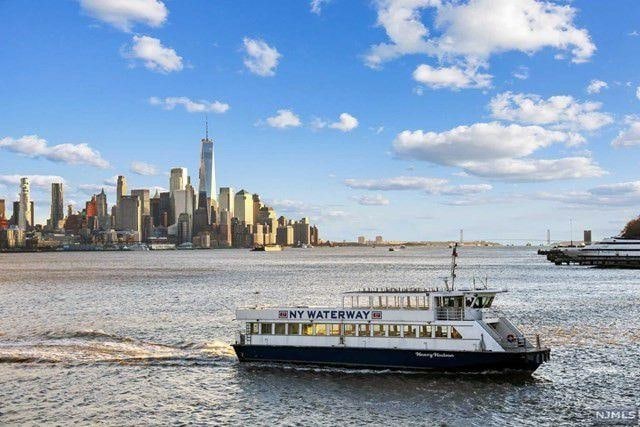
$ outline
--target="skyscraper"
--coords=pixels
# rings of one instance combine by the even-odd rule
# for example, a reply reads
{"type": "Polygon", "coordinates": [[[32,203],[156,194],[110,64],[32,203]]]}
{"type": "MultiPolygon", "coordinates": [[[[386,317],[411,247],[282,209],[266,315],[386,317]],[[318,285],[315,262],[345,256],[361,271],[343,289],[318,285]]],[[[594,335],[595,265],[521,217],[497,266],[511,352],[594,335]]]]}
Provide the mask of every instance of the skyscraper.
{"type": "Polygon", "coordinates": [[[150,215],[150,191],[147,189],[135,189],[131,191],[131,196],[138,196],[140,200],[141,208],[141,215],[150,215]]]}
{"type": "Polygon", "coordinates": [[[118,176],[117,181],[117,199],[116,201],[119,206],[120,204],[120,199],[125,195],[127,195],[127,189],[126,178],[123,176],[118,176]]]}
{"type": "Polygon", "coordinates": [[[63,183],[51,183],[51,202],[50,225],[53,230],[60,228],[60,223],[64,218],[63,190],[63,183]]]}
{"type": "Polygon", "coordinates": [[[115,229],[123,229],[123,224],[122,220],[121,207],[122,203],[121,202],[122,198],[127,195],[127,191],[126,178],[123,176],[118,176],[117,181],[117,194],[115,214],[115,229]]]}
{"type": "Polygon", "coordinates": [[[29,227],[33,225],[31,222],[31,213],[30,190],[30,185],[29,180],[26,176],[20,179],[20,206],[18,220],[18,227],[23,230],[25,230],[29,227]]]}
{"type": "Polygon", "coordinates": [[[142,226],[140,204],[140,199],[136,196],[122,196],[120,201],[119,212],[118,216],[121,218],[118,221],[120,231],[121,230],[128,230],[138,233],[138,238],[141,237],[142,226]]]}
{"type": "Polygon", "coordinates": [[[170,192],[178,190],[184,190],[187,184],[188,178],[188,173],[186,168],[181,167],[171,168],[170,175],[170,192]]]}
{"type": "Polygon", "coordinates": [[[213,141],[208,138],[208,124],[207,122],[205,138],[201,140],[201,152],[199,174],[199,194],[205,194],[210,206],[217,204],[216,184],[215,173],[215,162],[213,141]]]}
{"type": "Polygon", "coordinates": [[[100,193],[96,195],[96,205],[97,209],[98,225],[100,229],[107,230],[110,226],[109,215],[107,201],[107,197],[103,188],[100,193]]]}
{"type": "Polygon", "coordinates": [[[234,207],[234,195],[233,188],[229,187],[221,187],[220,190],[219,204],[220,210],[224,209],[228,212],[229,219],[234,217],[235,210],[234,207]]]}
{"type": "Polygon", "coordinates": [[[240,222],[244,222],[247,226],[254,223],[253,212],[253,199],[251,194],[244,190],[242,190],[236,193],[234,202],[235,208],[235,216],[240,222]]]}
{"type": "Polygon", "coordinates": [[[4,199],[0,199],[0,218],[6,218],[6,210],[5,201],[4,199]]]}

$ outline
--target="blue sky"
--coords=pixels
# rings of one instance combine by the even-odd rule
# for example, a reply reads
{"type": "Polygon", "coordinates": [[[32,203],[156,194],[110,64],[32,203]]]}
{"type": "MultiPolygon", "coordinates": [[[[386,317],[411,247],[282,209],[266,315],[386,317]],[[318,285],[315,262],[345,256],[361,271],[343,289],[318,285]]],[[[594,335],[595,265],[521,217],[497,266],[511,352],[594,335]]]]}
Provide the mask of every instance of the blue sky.
{"type": "Polygon", "coordinates": [[[113,202],[112,177],[124,173],[131,188],[168,187],[167,171],[174,166],[186,166],[196,185],[199,145],[208,111],[210,135],[216,142],[217,184],[258,193],[281,213],[291,217],[308,216],[321,226],[322,238],[339,240],[381,234],[388,239],[433,240],[456,238],[461,227],[468,239],[542,240],[548,227],[554,239],[569,239],[569,218],[577,231],[589,227],[597,238],[615,234],[636,212],[640,201],[639,158],[640,137],[639,98],[640,4],[635,0],[543,2],[535,0],[404,0],[252,1],[73,0],[53,2],[0,2],[0,198],[16,200],[18,176],[31,176],[38,220],[49,217],[49,183],[61,176],[66,183],[65,198],[79,206],[104,184],[113,202]]]}

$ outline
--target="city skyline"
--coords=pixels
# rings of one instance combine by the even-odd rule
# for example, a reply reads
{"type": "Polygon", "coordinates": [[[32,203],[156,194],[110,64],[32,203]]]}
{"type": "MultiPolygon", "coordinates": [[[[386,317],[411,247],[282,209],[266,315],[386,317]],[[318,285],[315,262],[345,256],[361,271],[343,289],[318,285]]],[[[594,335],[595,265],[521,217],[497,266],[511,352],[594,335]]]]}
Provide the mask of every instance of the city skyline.
{"type": "Polygon", "coordinates": [[[5,1],[0,7],[0,34],[5,84],[0,141],[0,195],[10,213],[22,176],[30,179],[37,224],[50,217],[50,183],[63,179],[65,201],[74,201],[77,209],[103,186],[110,202],[116,199],[116,176],[127,175],[129,189],[167,190],[170,168],[181,164],[198,177],[206,113],[218,167],[211,174],[221,187],[252,188],[268,205],[290,217],[309,216],[328,240],[355,240],[356,236],[382,235],[393,240],[454,240],[462,228],[467,239],[544,241],[550,228],[553,240],[569,240],[571,221],[575,230],[592,229],[594,240],[615,234],[636,214],[640,199],[637,148],[640,144],[638,58],[637,1],[610,3],[580,1],[550,5],[534,0],[515,0],[508,16],[497,11],[500,0],[476,0],[449,7],[447,14],[436,2],[363,1],[289,2],[240,8],[224,2],[213,7],[207,2],[181,3],[141,0],[138,12],[94,8],[88,1],[38,5],[5,1]],[[475,7],[494,12],[474,15],[477,22],[489,26],[503,21],[517,22],[526,11],[538,25],[511,38],[475,33],[464,17],[475,7]],[[158,15],[148,14],[147,5],[162,5],[158,15]]]}

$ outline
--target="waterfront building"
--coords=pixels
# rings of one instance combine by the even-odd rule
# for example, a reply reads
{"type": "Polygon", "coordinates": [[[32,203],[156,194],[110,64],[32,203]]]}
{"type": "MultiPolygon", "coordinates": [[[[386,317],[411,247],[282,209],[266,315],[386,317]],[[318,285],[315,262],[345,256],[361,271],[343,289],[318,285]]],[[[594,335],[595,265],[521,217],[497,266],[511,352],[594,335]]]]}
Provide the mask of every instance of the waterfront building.
{"type": "Polygon", "coordinates": [[[147,242],[150,238],[154,236],[154,224],[153,219],[151,215],[142,215],[142,241],[147,242]]]}
{"type": "Polygon", "coordinates": [[[289,225],[281,225],[277,227],[276,239],[276,243],[282,246],[292,246],[294,243],[294,230],[293,226],[289,225]]]}
{"type": "Polygon", "coordinates": [[[252,200],[253,214],[252,212],[254,223],[257,223],[259,218],[260,208],[263,206],[261,202],[260,197],[258,194],[253,194],[252,196],[252,200]]]}
{"type": "Polygon", "coordinates": [[[235,196],[234,201],[235,213],[234,217],[247,225],[250,225],[254,223],[253,212],[253,199],[251,194],[244,190],[240,190],[235,196]]]}
{"type": "Polygon", "coordinates": [[[141,218],[141,206],[139,198],[136,196],[125,196],[123,195],[120,200],[119,215],[120,219],[118,220],[119,230],[126,231],[131,231],[137,233],[139,238],[141,234],[142,223],[141,218]]]}
{"type": "Polygon", "coordinates": [[[590,245],[592,242],[592,234],[591,230],[584,230],[583,233],[583,243],[586,245],[590,245]]]}
{"type": "Polygon", "coordinates": [[[156,226],[160,225],[160,219],[161,215],[160,206],[160,196],[158,190],[156,190],[155,194],[150,200],[150,215],[153,220],[153,224],[156,226]]]}
{"type": "Polygon", "coordinates": [[[191,216],[186,213],[182,213],[178,216],[177,229],[177,240],[178,244],[191,243],[192,239],[192,231],[191,216]]]}
{"type": "Polygon", "coordinates": [[[98,224],[98,229],[106,230],[110,228],[110,217],[108,212],[107,197],[103,188],[100,193],[95,196],[97,212],[98,224]]]}
{"type": "Polygon", "coordinates": [[[168,234],[173,235],[178,235],[178,229],[177,229],[179,217],[183,214],[188,215],[189,219],[188,223],[190,227],[193,225],[194,199],[195,199],[194,190],[190,184],[187,184],[184,190],[175,190],[171,192],[171,198],[173,218],[176,218],[176,222],[168,227],[168,234]]]}
{"type": "Polygon", "coordinates": [[[305,245],[311,244],[311,227],[308,218],[303,218],[299,221],[295,222],[293,227],[294,231],[294,241],[296,245],[307,244],[305,245]]]}
{"type": "Polygon", "coordinates": [[[30,199],[30,185],[28,177],[24,177],[20,179],[20,200],[18,222],[18,227],[23,230],[27,230],[29,227],[33,226],[31,211],[32,205],[30,199]]]}
{"type": "Polygon", "coordinates": [[[63,186],[63,183],[51,183],[51,208],[50,219],[51,229],[55,230],[60,228],[61,222],[64,218],[63,186]]]}
{"type": "Polygon", "coordinates": [[[114,211],[111,212],[115,214],[115,229],[121,229],[123,225],[121,221],[122,214],[121,213],[121,198],[127,195],[127,189],[126,178],[120,174],[117,179],[117,188],[116,203],[116,207],[114,211]]]}
{"type": "Polygon", "coordinates": [[[186,168],[180,167],[176,167],[171,169],[170,174],[170,192],[172,193],[179,190],[184,190],[187,184],[188,178],[188,172],[186,168]]]}
{"type": "Polygon", "coordinates": [[[234,199],[234,191],[232,187],[221,187],[220,190],[219,202],[219,206],[220,210],[225,209],[232,219],[235,216],[234,199]]]}
{"type": "Polygon", "coordinates": [[[364,245],[366,244],[366,240],[365,236],[358,236],[357,241],[359,245],[364,245]]]}
{"type": "Polygon", "coordinates": [[[124,176],[120,175],[117,179],[117,202],[118,206],[120,203],[120,199],[127,194],[127,188],[126,179],[124,176]]]}
{"type": "Polygon", "coordinates": [[[32,228],[35,227],[35,206],[34,201],[30,201],[30,223],[32,228]]]}
{"type": "MultiPolygon", "coordinates": [[[[217,205],[215,169],[214,143],[208,136],[208,124],[207,122],[205,138],[201,140],[201,151],[199,173],[199,183],[198,194],[202,194],[206,199],[209,206],[213,206],[217,205]]],[[[199,207],[203,206],[199,203],[199,207]]]]}
{"type": "Polygon", "coordinates": [[[383,244],[384,242],[384,241],[382,236],[376,236],[375,239],[375,244],[383,244]]]}
{"type": "Polygon", "coordinates": [[[20,202],[18,201],[14,201],[12,205],[12,215],[10,221],[10,225],[18,226],[18,222],[20,207],[20,202]]]}
{"type": "Polygon", "coordinates": [[[6,218],[6,212],[5,199],[0,199],[0,218],[6,218]]]}
{"type": "Polygon", "coordinates": [[[135,189],[131,191],[131,196],[138,196],[140,200],[141,210],[141,215],[150,215],[150,191],[147,189],[135,189]]]}
{"type": "Polygon", "coordinates": [[[217,230],[217,245],[220,247],[232,247],[231,219],[231,217],[229,212],[225,209],[221,208],[220,211],[220,215],[219,222],[216,228],[217,230]]]}
{"type": "Polygon", "coordinates": [[[206,206],[200,206],[194,211],[193,220],[193,235],[197,235],[201,232],[209,231],[210,229],[209,215],[210,207],[206,206]]]}
{"type": "Polygon", "coordinates": [[[171,192],[161,192],[160,195],[160,220],[157,224],[166,227],[175,222],[173,216],[173,212],[171,206],[171,192]]]}

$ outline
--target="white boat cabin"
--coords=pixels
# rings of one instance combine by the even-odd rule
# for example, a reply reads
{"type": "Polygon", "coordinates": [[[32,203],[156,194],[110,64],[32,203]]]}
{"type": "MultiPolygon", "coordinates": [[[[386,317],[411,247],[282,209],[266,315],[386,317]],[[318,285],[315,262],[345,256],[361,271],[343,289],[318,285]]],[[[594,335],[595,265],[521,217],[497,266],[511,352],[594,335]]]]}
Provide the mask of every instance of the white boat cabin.
{"type": "Polygon", "coordinates": [[[528,340],[513,324],[490,309],[496,295],[506,291],[494,289],[393,289],[385,288],[342,293],[342,307],[250,307],[237,309],[237,320],[245,321],[245,328],[238,339],[242,344],[284,346],[336,346],[370,348],[391,348],[421,350],[465,351],[517,351],[531,348],[534,341],[540,346],[539,340],[528,340]]]}

